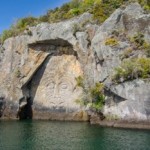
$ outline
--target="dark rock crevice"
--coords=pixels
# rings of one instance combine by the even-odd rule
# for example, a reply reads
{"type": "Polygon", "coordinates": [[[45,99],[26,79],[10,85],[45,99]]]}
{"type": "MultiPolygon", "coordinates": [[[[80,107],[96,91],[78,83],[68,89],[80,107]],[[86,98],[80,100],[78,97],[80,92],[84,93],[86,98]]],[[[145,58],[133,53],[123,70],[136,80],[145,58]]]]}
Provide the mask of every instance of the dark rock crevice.
{"type": "Polygon", "coordinates": [[[33,46],[46,45],[52,45],[66,47],[64,46],[69,47],[67,46],[71,47],[72,45],[67,41],[63,39],[58,38],[58,39],[45,40],[34,42],[36,43],[32,43],[28,45],[29,47],[33,46]]]}
{"type": "Polygon", "coordinates": [[[28,119],[32,119],[33,115],[32,108],[32,102],[30,97],[23,97],[19,99],[19,106],[17,114],[17,118],[19,118],[21,120],[28,119]]]}
{"type": "Polygon", "coordinates": [[[6,106],[6,102],[4,97],[0,97],[0,119],[2,116],[6,106]]]}
{"type": "Polygon", "coordinates": [[[113,103],[116,104],[121,102],[127,100],[126,98],[122,97],[119,95],[118,95],[112,91],[111,90],[111,89],[105,86],[104,91],[105,96],[107,96],[107,98],[105,102],[105,104],[109,106],[113,103]]]}

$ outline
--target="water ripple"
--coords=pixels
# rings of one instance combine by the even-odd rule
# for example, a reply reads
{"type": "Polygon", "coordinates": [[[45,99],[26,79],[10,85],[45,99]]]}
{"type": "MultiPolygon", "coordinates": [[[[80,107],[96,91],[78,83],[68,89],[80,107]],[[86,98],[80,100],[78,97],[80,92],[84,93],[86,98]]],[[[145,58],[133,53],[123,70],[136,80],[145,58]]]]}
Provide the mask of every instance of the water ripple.
{"type": "Polygon", "coordinates": [[[136,130],[108,128],[104,128],[97,126],[92,126],[87,123],[67,122],[61,122],[39,121],[0,121],[0,150],[150,150],[150,130],[136,130]]]}

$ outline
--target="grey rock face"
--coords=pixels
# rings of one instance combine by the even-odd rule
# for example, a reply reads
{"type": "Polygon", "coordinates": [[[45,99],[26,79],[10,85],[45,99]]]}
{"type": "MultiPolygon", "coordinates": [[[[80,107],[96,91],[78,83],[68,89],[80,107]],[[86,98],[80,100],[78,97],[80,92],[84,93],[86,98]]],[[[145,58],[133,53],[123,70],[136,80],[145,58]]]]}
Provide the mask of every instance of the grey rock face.
{"type": "Polygon", "coordinates": [[[7,112],[14,115],[19,105],[19,99],[25,96],[30,98],[30,106],[32,106],[33,114],[33,118],[44,119],[75,120],[88,120],[89,118],[84,108],[77,104],[76,100],[81,98],[83,93],[83,89],[77,86],[76,78],[83,75],[86,84],[91,86],[98,82],[102,82],[109,89],[104,110],[104,115],[116,115],[123,119],[150,120],[149,113],[149,107],[150,96],[149,92],[150,86],[149,82],[141,80],[137,80],[116,85],[112,85],[111,82],[112,75],[115,67],[117,67],[121,64],[122,60],[120,56],[124,53],[126,49],[130,48],[133,44],[127,39],[140,31],[144,34],[144,37],[147,42],[150,42],[150,30],[149,26],[150,22],[150,14],[144,14],[142,9],[139,4],[135,3],[125,8],[124,10],[118,9],[100,26],[96,25],[92,23],[92,14],[87,13],[67,21],[52,24],[42,23],[34,27],[30,27],[29,29],[32,34],[23,33],[24,35],[7,39],[2,46],[3,52],[0,56],[0,96],[4,95],[7,100],[7,112]],[[118,44],[112,45],[106,44],[107,39],[111,39],[116,38],[118,44]]]}
{"type": "Polygon", "coordinates": [[[117,116],[122,119],[131,120],[149,120],[150,118],[150,106],[149,108],[150,102],[150,93],[149,95],[150,88],[150,84],[149,80],[140,80],[139,79],[117,85],[115,85],[111,86],[111,92],[115,93],[115,94],[120,96],[121,97],[113,96],[111,103],[110,102],[105,106],[104,113],[107,114],[112,114],[117,116]]]}
{"type": "Polygon", "coordinates": [[[76,36],[79,42],[79,45],[83,51],[84,52],[88,51],[88,43],[89,45],[88,38],[88,34],[84,32],[78,32],[77,31],[76,36]]]}
{"type": "MultiPolygon", "coordinates": [[[[96,53],[98,57],[102,62],[99,66],[99,81],[104,82],[106,86],[110,85],[111,81],[112,73],[113,75],[114,68],[118,67],[121,64],[122,60],[120,56],[124,53],[125,50],[131,47],[131,42],[125,37],[132,37],[136,34],[140,32],[144,34],[145,39],[149,44],[150,27],[149,29],[150,19],[149,14],[144,14],[139,4],[133,3],[127,7],[123,10],[119,9],[114,12],[99,28],[95,36],[92,41],[92,48],[96,53]],[[115,38],[117,39],[118,44],[114,46],[108,45],[105,44],[105,41],[110,38],[115,38]],[[116,35],[111,36],[114,31],[117,31],[119,34],[124,33],[122,37],[116,38],[116,35]]],[[[104,114],[109,116],[114,115],[121,119],[126,120],[130,119],[137,120],[150,120],[149,115],[149,109],[147,106],[149,105],[150,97],[149,91],[150,83],[146,81],[139,80],[135,80],[135,81],[124,83],[114,86],[109,87],[110,92],[107,97],[106,104],[104,108],[104,114]]]]}
{"type": "MultiPolygon", "coordinates": [[[[23,102],[20,106],[18,100],[22,97],[29,97],[31,102],[30,103],[33,109],[33,118],[37,118],[69,120],[87,120],[88,118],[85,111],[78,104],[77,106],[76,100],[79,99],[82,94],[82,88],[77,86],[76,78],[83,75],[85,62],[91,66],[92,53],[88,56],[89,52],[88,41],[88,33],[84,32],[77,32],[75,37],[74,30],[74,25],[80,23],[84,23],[91,18],[91,14],[85,13],[81,17],[60,23],[55,24],[51,24],[43,23],[34,27],[30,28],[32,35],[24,35],[13,38],[6,40],[3,46],[5,49],[4,56],[1,62],[1,77],[0,82],[2,86],[0,88],[1,93],[5,95],[5,96],[12,105],[8,111],[17,111],[16,107],[16,103],[18,103],[19,114],[24,118],[28,118],[25,116],[28,103],[23,106],[23,102]],[[84,61],[82,58],[82,56],[86,58],[84,61]],[[45,116],[41,117],[43,113],[45,116]],[[23,109],[23,112],[19,111],[23,109]]],[[[87,30],[86,28],[89,28],[95,30],[95,26],[89,25],[87,27],[82,26],[82,29],[87,30]]]]}
{"type": "Polygon", "coordinates": [[[100,70],[101,70],[99,74],[99,81],[103,81],[107,78],[108,78],[114,69],[114,68],[119,66],[122,60],[120,59],[120,55],[123,53],[126,48],[130,48],[130,44],[129,41],[126,41],[125,36],[129,37],[133,37],[136,33],[142,32],[144,35],[146,41],[149,42],[149,37],[150,30],[149,26],[150,22],[150,16],[146,14],[143,14],[143,10],[142,9],[138,3],[134,3],[130,5],[124,10],[118,9],[100,26],[95,35],[92,41],[92,45],[91,46],[97,55],[99,59],[99,60],[103,62],[101,66],[99,66],[100,70]],[[118,34],[124,33],[127,35],[123,35],[124,39],[120,39],[120,36],[117,40],[118,44],[116,46],[106,45],[105,43],[107,39],[111,38],[114,31],[120,33],[118,34]]]}

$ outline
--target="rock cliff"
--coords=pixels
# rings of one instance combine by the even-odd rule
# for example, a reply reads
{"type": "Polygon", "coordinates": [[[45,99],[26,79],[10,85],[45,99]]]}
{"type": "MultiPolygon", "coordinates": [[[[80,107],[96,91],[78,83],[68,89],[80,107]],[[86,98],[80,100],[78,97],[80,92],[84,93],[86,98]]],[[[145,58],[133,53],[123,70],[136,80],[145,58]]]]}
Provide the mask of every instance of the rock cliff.
{"type": "MultiPolygon", "coordinates": [[[[121,119],[126,120],[132,119],[135,120],[150,120],[150,84],[149,79],[136,79],[129,81],[123,81],[116,84],[112,83],[112,74],[114,73],[114,69],[120,65],[124,58],[122,58],[127,48],[133,47],[133,43],[128,39],[131,37],[140,32],[144,35],[144,40],[148,43],[150,43],[150,14],[144,14],[144,12],[138,3],[134,3],[124,8],[118,9],[101,25],[96,25],[92,18],[92,14],[86,13],[78,17],[63,22],[51,24],[45,23],[40,24],[34,27],[30,27],[21,35],[7,39],[1,47],[0,62],[0,95],[1,99],[0,104],[0,114],[7,118],[16,117],[17,111],[22,113],[21,118],[51,119],[66,120],[89,120],[87,108],[78,104],[76,100],[83,96],[84,89],[77,85],[77,78],[80,76],[84,77],[85,84],[91,86],[98,82],[104,83],[105,89],[105,105],[103,109],[104,116],[114,115],[121,119]],[[109,40],[117,39],[116,44],[105,43],[109,40]]],[[[146,57],[144,53],[139,50],[135,50],[130,57],[146,57]]]]}

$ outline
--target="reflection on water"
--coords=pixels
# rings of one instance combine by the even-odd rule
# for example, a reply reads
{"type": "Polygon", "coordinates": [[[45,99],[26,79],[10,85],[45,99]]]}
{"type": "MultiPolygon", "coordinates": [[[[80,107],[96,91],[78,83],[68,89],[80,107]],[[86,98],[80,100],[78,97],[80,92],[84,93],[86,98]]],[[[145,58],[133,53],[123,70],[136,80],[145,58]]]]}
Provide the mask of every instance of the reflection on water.
{"type": "Polygon", "coordinates": [[[124,129],[104,128],[97,126],[92,126],[87,123],[65,122],[60,122],[38,121],[0,121],[0,150],[150,150],[150,130],[130,130],[124,129]]]}

